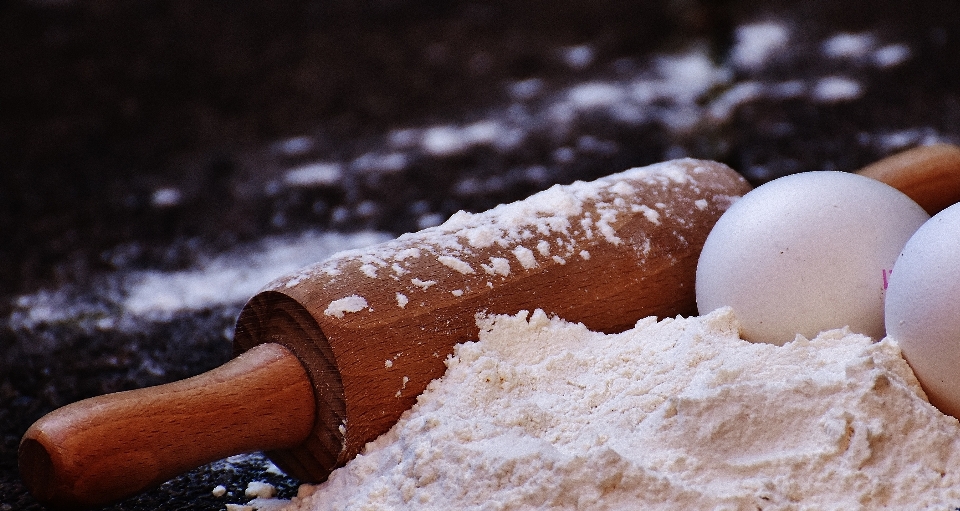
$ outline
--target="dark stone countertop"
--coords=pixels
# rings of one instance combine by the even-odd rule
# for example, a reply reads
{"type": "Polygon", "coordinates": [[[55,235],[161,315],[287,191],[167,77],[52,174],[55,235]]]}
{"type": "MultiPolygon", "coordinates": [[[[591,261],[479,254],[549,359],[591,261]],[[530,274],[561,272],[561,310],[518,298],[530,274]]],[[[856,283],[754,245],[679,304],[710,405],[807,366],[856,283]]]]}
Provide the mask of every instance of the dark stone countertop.
{"type": "MultiPolygon", "coordinates": [[[[584,180],[675,157],[690,156],[724,161],[756,184],[787,174],[812,170],[852,170],[901,149],[931,142],[960,142],[960,4],[952,0],[922,2],[701,0],[650,2],[513,2],[399,0],[260,2],[12,0],[0,4],[0,322],[0,511],[40,509],[19,483],[16,447],[28,424],[56,407],[93,395],[178,380],[216,366],[229,359],[232,326],[248,288],[241,286],[206,301],[195,287],[239,280],[256,288],[257,278],[298,261],[287,253],[307,247],[320,257],[345,244],[369,242],[357,233],[399,234],[435,224],[458,210],[481,211],[559,183],[584,180]]],[[[242,491],[250,481],[269,480],[289,499],[298,483],[275,472],[260,454],[210,464],[108,510],[212,510],[247,501],[242,491]],[[229,488],[222,498],[210,494],[217,484],[229,488]]]]}

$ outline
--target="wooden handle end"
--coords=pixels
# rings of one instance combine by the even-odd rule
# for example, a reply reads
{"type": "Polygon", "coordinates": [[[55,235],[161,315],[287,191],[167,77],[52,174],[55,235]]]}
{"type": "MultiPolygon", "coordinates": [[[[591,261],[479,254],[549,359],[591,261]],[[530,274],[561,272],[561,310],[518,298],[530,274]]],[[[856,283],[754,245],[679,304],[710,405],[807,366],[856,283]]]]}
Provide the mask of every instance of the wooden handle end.
{"type": "Polygon", "coordinates": [[[871,164],[858,171],[859,174],[879,180],[896,188],[910,197],[926,210],[928,214],[933,215],[955,203],[960,197],[960,147],[949,144],[936,144],[928,146],[922,146],[898,153],[871,164]]]}
{"type": "Polygon", "coordinates": [[[68,405],[43,417],[31,426],[22,439],[19,448],[19,465],[23,482],[40,503],[54,509],[86,509],[117,501],[154,486],[197,466],[237,453],[288,448],[298,445],[309,435],[313,427],[316,407],[313,386],[298,359],[283,346],[267,343],[254,349],[218,368],[195,377],[165,385],[96,397],[68,405]]]}
{"type": "Polygon", "coordinates": [[[51,455],[44,443],[35,437],[35,430],[30,431],[34,434],[29,433],[21,441],[18,452],[19,466],[21,477],[31,493],[37,500],[57,509],[69,508],[65,504],[57,501],[60,491],[55,482],[60,479],[56,473],[56,467],[51,459],[51,455]]]}

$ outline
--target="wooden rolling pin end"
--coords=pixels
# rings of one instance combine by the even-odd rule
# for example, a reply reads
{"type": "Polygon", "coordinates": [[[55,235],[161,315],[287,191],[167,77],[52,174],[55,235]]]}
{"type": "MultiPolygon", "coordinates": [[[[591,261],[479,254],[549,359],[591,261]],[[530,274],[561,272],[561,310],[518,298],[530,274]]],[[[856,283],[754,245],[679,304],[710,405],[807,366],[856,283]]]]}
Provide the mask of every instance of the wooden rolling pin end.
{"type": "Polygon", "coordinates": [[[40,418],[24,435],[19,448],[20,474],[26,486],[39,502],[52,509],[88,509],[117,501],[160,484],[190,469],[237,453],[290,448],[299,444],[311,433],[315,419],[315,400],[313,386],[299,360],[281,345],[269,343],[260,346],[216,369],[192,378],[160,386],[95,397],[66,406],[40,418]]]}
{"type": "Polygon", "coordinates": [[[960,147],[949,144],[936,144],[914,148],[891,156],[862,168],[858,173],[881,181],[896,188],[914,200],[932,216],[955,203],[960,197],[960,147]]]}

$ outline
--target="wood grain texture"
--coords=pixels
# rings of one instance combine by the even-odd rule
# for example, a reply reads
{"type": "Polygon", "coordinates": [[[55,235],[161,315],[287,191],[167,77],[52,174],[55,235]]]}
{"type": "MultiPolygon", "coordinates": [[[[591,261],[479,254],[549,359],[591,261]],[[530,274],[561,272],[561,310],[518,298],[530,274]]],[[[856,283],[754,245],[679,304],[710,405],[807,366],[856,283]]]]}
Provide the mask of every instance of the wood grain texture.
{"type": "Polygon", "coordinates": [[[294,447],[310,434],[315,415],[313,391],[299,359],[278,344],[263,344],[218,368],[198,376],[165,385],[96,397],[63,407],[40,419],[26,432],[20,445],[20,469],[24,482],[37,500],[49,507],[59,509],[84,509],[115,501],[157,485],[194,467],[238,453],[294,447]]]}
{"type": "Polygon", "coordinates": [[[645,316],[695,315],[695,269],[703,241],[720,215],[751,187],[736,172],[717,162],[682,160],[616,175],[590,183],[552,189],[526,200],[477,215],[461,215],[442,226],[409,235],[371,249],[344,254],[274,282],[247,304],[239,318],[234,342],[239,353],[265,341],[284,344],[304,360],[318,396],[318,420],[309,439],[295,449],[268,453],[280,467],[301,480],[317,482],[361,451],[363,445],[389,429],[432,380],[442,375],[454,344],[477,339],[476,314],[513,314],[535,308],[603,332],[625,331],[645,316]]]}
{"type": "Polygon", "coordinates": [[[914,200],[932,216],[960,200],[960,147],[948,144],[936,144],[916,148],[895,154],[861,169],[858,173],[881,181],[896,188],[914,200]]]}

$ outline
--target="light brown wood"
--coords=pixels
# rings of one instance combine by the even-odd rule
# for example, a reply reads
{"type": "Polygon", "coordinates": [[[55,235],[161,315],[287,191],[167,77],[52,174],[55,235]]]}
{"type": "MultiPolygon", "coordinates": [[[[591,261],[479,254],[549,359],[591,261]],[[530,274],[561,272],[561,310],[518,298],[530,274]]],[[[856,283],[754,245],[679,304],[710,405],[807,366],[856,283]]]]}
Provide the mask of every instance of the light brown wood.
{"type": "Polygon", "coordinates": [[[197,466],[238,453],[294,447],[302,442],[312,431],[316,407],[311,383],[299,359],[278,344],[264,344],[216,369],[195,377],[165,385],[96,397],[68,405],[42,418],[28,430],[21,441],[19,457],[21,475],[29,490],[39,501],[52,508],[83,509],[115,501],[156,485],[197,466]]]}
{"type": "Polygon", "coordinates": [[[932,216],[960,200],[960,147],[948,144],[937,144],[929,146],[923,146],[895,154],[861,169],[858,173],[886,183],[903,192],[915,201],[932,216]]]}
{"type": "MultiPolygon", "coordinates": [[[[637,173],[622,173],[588,185],[580,212],[567,217],[567,226],[544,235],[538,219],[554,213],[547,209],[518,226],[508,222],[515,210],[502,207],[472,218],[459,230],[454,223],[430,229],[366,250],[343,255],[297,274],[280,279],[249,301],[239,318],[234,342],[239,352],[266,341],[281,343],[297,354],[311,373],[318,401],[318,419],[313,434],[298,448],[267,453],[283,470],[304,481],[323,481],[331,471],[356,455],[366,443],[388,430],[432,380],[442,375],[454,344],[477,339],[476,313],[511,314],[535,308],[604,332],[624,331],[642,317],[696,314],[694,279],[699,252],[710,229],[735,198],[751,188],[739,174],[719,163],[687,160],[637,173]],[[498,245],[471,226],[487,226],[492,233],[513,229],[520,237],[498,245]]],[[[549,205],[559,201],[550,191],[526,200],[521,206],[549,205]]]]}

